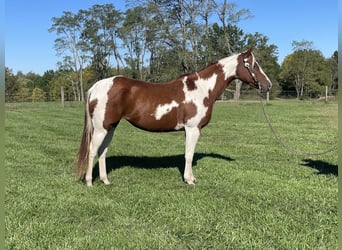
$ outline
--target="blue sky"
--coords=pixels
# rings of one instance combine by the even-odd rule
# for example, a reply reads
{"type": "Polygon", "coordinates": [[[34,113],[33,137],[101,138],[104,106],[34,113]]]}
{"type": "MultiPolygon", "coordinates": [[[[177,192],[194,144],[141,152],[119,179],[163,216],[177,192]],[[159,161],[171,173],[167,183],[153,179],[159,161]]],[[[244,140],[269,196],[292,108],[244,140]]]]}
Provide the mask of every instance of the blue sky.
{"type": "MultiPolygon", "coordinates": [[[[292,53],[292,48],[291,44],[293,40],[299,41],[303,40],[313,41],[315,49],[321,50],[325,57],[330,57],[338,47],[338,0],[284,0],[280,1],[274,0],[234,0],[239,8],[246,8],[250,10],[254,18],[239,22],[239,26],[246,32],[253,33],[258,32],[269,37],[269,42],[278,46],[279,60],[280,64],[286,55],[292,53]]],[[[56,35],[47,31],[52,26],[51,17],[60,17],[64,11],[71,11],[75,13],[80,9],[86,9],[95,4],[113,3],[116,8],[121,10],[125,10],[125,1],[83,0],[6,0],[5,5],[5,65],[14,70],[15,74],[19,69],[25,73],[31,71],[41,74],[50,69],[56,69],[56,64],[59,59],[53,47],[56,35]]]]}

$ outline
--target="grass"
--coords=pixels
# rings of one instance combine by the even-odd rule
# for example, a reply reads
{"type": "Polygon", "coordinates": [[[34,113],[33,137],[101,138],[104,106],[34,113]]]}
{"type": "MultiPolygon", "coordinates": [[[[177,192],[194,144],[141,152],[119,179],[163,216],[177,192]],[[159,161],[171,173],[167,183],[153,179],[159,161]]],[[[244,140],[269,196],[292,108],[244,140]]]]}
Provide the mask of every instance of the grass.
{"type": "MultiPolygon", "coordinates": [[[[282,148],[273,138],[263,118],[259,104],[254,102],[216,103],[211,123],[203,130],[197,146],[194,162],[194,174],[198,180],[195,187],[185,185],[182,181],[180,171],[184,163],[184,136],[182,132],[159,134],[143,132],[122,121],[117,129],[107,157],[110,186],[105,186],[95,179],[93,188],[88,188],[83,184],[74,180],[71,167],[78,148],[83,124],[83,105],[73,104],[63,108],[54,103],[7,106],[5,121],[5,168],[7,172],[5,215],[6,238],[5,243],[7,249],[337,249],[337,152],[318,157],[301,158],[293,155],[282,148]]],[[[274,101],[266,107],[275,127],[287,143],[302,151],[316,152],[327,148],[337,142],[337,104],[288,101],[274,101]]]]}

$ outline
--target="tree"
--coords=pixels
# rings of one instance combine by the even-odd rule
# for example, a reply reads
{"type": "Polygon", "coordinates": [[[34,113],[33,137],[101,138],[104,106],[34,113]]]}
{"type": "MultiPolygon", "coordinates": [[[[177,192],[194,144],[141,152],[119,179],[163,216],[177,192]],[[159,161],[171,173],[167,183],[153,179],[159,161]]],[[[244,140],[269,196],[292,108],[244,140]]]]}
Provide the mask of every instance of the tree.
{"type": "Polygon", "coordinates": [[[12,69],[10,69],[7,67],[5,67],[5,100],[6,102],[10,102],[14,101],[14,96],[18,91],[20,87],[18,83],[17,78],[13,73],[12,69]]]}
{"type": "Polygon", "coordinates": [[[19,102],[26,102],[31,101],[31,92],[29,88],[25,87],[21,87],[13,98],[14,101],[19,102]]]}
{"type": "Polygon", "coordinates": [[[84,28],[81,35],[84,47],[83,48],[85,52],[90,52],[91,64],[95,71],[98,80],[102,79],[109,76],[111,56],[113,55],[116,63],[116,67],[118,72],[120,71],[120,64],[122,60],[118,50],[118,30],[122,19],[122,14],[116,10],[113,4],[105,4],[103,5],[94,5],[87,10],[80,10],[78,14],[82,16],[82,22],[84,22],[84,28]]]}
{"type": "MultiPolygon", "coordinates": [[[[68,76],[66,78],[76,100],[83,100],[83,90],[94,81],[99,80],[112,74],[120,74],[124,73],[134,78],[158,82],[168,80],[176,75],[196,71],[209,63],[246,49],[246,35],[238,26],[239,21],[253,17],[248,9],[239,9],[236,3],[223,0],[222,4],[215,0],[143,0],[135,1],[129,0],[130,7],[123,14],[116,10],[113,4],[95,5],[85,10],[79,10],[76,14],[66,11],[60,18],[53,18],[53,24],[49,31],[56,32],[55,49],[62,58],[59,70],[68,76]],[[116,71],[111,66],[112,60],[116,65],[116,71]],[[215,19],[218,23],[210,23],[215,19]],[[213,15],[218,17],[212,20],[213,15]],[[85,68],[88,73],[85,77],[85,68]]],[[[273,53],[276,47],[272,47],[267,44],[268,40],[260,34],[248,36],[249,41],[253,41],[259,47],[265,57],[267,53],[272,54],[272,58],[268,65],[274,64],[273,53]]],[[[255,52],[259,51],[255,47],[255,52]]]]}
{"type": "Polygon", "coordinates": [[[83,66],[87,58],[84,52],[83,47],[84,45],[81,39],[81,35],[83,30],[82,16],[79,14],[75,14],[66,10],[60,18],[52,17],[53,24],[49,31],[50,32],[56,32],[58,37],[55,41],[55,48],[59,56],[63,56],[63,67],[76,73],[77,77],[75,84],[75,88],[77,88],[76,94],[77,94],[76,98],[79,100],[84,101],[83,74],[83,66]]]}
{"type": "Polygon", "coordinates": [[[44,72],[44,74],[34,81],[34,83],[31,89],[37,88],[42,89],[45,93],[49,93],[50,85],[50,81],[54,78],[55,74],[54,70],[48,70],[44,72]]]}
{"type": "Polygon", "coordinates": [[[294,63],[298,67],[295,73],[295,81],[296,85],[297,97],[303,97],[304,87],[304,86],[306,79],[306,72],[308,60],[308,55],[307,51],[312,50],[313,48],[313,42],[309,41],[301,40],[303,41],[294,41],[292,42],[292,46],[294,51],[297,52],[297,56],[294,63]]]}
{"type": "Polygon", "coordinates": [[[44,85],[42,80],[40,79],[42,78],[40,75],[33,72],[29,72],[26,74],[23,73],[19,71],[17,74],[18,78],[18,82],[19,81],[21,86],[23,86],[27,87],[32,90],[33,88],[37,87],[41,87],[44,85]]]}
{"type": "Polygon", "coordinates": [[[131,69],[133,78],[137,78],[144,79],[143,69],[144,67],[145,57],[147,50],[147,38],[146,38],[148,26],[146,20],[146,8],[139,6],[129,9],[125,12],[125,18],[122,26],[120,30],[120,38],[123,40],[124,44],[128,51],[126,54],[124,59],[131,69]]]}
{"type": "Polygon", "coordinates": [[[239,52],[235,50],[234,45],[235,45],[231,39],[230,32],[230,28],[236,26],[241,20],[245,20],[253,17],[251,14],[250,10],[246,9],[242,9],[238,10],[237,8],[237,4],[233,2],[229,2],[226,0],[224,0],[223,3],[218,5],[217,7],[217,11],[218,17],[221,23],[225,39],[223,46],[223,48],[227,50],[228,55],[239,52]]]}
{"type": "Polygon", "coordinates": [[[44,90],[40,88],[37,88],[37,87],[33,89],[32,94],[32,98],[31,96],[32,102],[40,102],[45,100],[44,90]]]}
{"type": "Polygon", "coordinates": [[[204,22],[204,28],[203,26],[204,34],[204,35],[202,39],[204,44],[206,45],[205,48],[203,55],[204,63],[206,66],[211,60],[211,55],[213,51],[210,49],[209,42],[210,26],[209,19],[212,14],[213,14],[215,9],[217,5],[215,1],[216,0],[205,0],[200,8],[200,13],[199,15],[203,18],[204,22]]]}
{"type": "Polygon", "coordinates": [[[208,40],[205,44],[205,49],[209,59],[208,62],[212,62],[222,58],[228,56],[234,52],[232,51],[240,52],[245,49],[246,43],[244,37],[244,33],[242,29],[235,25],[228,25],[226,30],[222,27],[215,23],[209,28],[208,38],[204,37],[203,44],[206,38],[208,40]],[[230,41],[229,50],[227,50],[227,39],[230,41]],[[211,51],[208,54],[207,51],[211,51]],[[228,34],[227,36],[226,31],[228,34]]]}
{"type": "Polygon", "coordinates": [[[328,59],[328,63],[330,71],[330,85],[329,83],[331,93],[335,93],[335,92],[338,88],[338,51],[335,51],[331,57],[331,58],[328,59]]]}
{"type": "Polygon", "coordinates": [[[168,62],[173,62],[177,63],[171,67],[180,69],[179,74],[197,70],[201,66],[202,62],[200,61],[201,47],[201,35],[204,27],[198,21],[200,11],[203,1],[194,0],[190,1],[176,0],[171,1],[148,1],[147,8],[144,7],[145,12],[149,13],[149,15],[145,15],[144,21],[146,26],[146,30],[145,34],[147,50],[146,52],[150,52],[150,72],[158,72],[160,68],[164,68],[162,64],[169,64],[168,62]],[[160,60],[160,55],[163,55],[164,60],[160,60]],[[170,55],[172,57],[165,58],[166,55],[170,55]]]}
{"type": "Polygon", "coordinates": [[[300,41],[292,41],[292,47],[293,51],[300,51],[313,50],[313,42],[311,41],[304,40],[300,41]]]}
{"type": "Polygon", "coordinates": [[[64,74],[59,73],[51,80],[50,84],[50,88],[49,93],[51,97],[55,100],[59,100],[60,99],[61,89],[62,85],[64,89],[65,84],[67,81],[67,80],[64,74]]]}
{"type": "Polygon", "coordinates": [[[320,95],[324,90],[324,86],[330,82],[329,70],[329,66],[326,59],[322,55],[321,51],[312,49],[312,42],[301,41],[303,42],[294,42],[293,46],[295,50],[292,54],[286,56],[281,67],[280,78],[283,89],[291,89],[291,87],[296,90],[297,98],[300,99],[304,98],[304,96],[316,97],[320,95]]]}

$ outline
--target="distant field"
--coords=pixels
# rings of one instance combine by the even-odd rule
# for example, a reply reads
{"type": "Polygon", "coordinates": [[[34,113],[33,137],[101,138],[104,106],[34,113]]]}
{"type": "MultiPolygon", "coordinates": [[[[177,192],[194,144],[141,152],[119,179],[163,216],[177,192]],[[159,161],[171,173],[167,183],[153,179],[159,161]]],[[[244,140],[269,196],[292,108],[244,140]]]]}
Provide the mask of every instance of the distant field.
{"type": "MultiPolygon", "coordinates": [[[[83,104],[68,104],[63,110],[58,103],[18,104],[6,104],[5,128],[6,132],[5,153],[5,168],[7,172],[5,216],[6,235],[5,240],[6,249],[337,249],[337,152],[318,157],[298,157],[284,150],[274,139],[263,118],[260,106],[257,102],[244,102],[238,103],[216,103],[211,123],[203,130],[197,146],[194,162],[194,174],[198,180],[195,187],[184,185],[179,171],[184,165],[184,134],[180,132],[160,134],[143,132],[122,121],[117,130],[107,155],[108,175],[111,185],[103,186],[96,177],[92,189],[74,180],[72,173],[73,161],[79,145],[83,123],[83,104]]],[[[274,126],[287,143],[302,151],[316,152],[327,149],[337,142],[337,103],[283,101],[272,101],[267,110],[274,126]]]]}

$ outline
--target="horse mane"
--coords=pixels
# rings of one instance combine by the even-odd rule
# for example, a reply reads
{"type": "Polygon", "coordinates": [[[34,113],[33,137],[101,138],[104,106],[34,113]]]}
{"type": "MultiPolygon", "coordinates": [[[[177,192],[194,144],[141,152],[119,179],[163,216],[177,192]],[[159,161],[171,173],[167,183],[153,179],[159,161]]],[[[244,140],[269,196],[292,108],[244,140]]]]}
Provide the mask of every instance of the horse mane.
{"type": "MultiPolygon", "coordinates": [[[[199,73],[197,72],[200,72],[212,66],[217,64],[219,62],[217,61],[213,62],[212,62],[207,65],[203,67],[199,70],[195,72],[193,72],[185,73],[177,77],[175,80],[178,80],[182,78],[191,76],[197,74],[199,73]]],[[[197,76],[196,77],[197,79],[197,76]]]]}
{"type": "Polygon", "coordinates": [[[180,79],[184,77],[188,77],[190,75],[195,74],[195,72],[188,72],[190,73],[185,73],[177,77],[176,80],[180,79]]]}
{"type": "Polygon", "coordinates": [[[200,69],[199,71],[201,71],[207,68],[217,64],[219,62],[217,61],[213,62],[212,62],[205,66],[200,69]]]}

